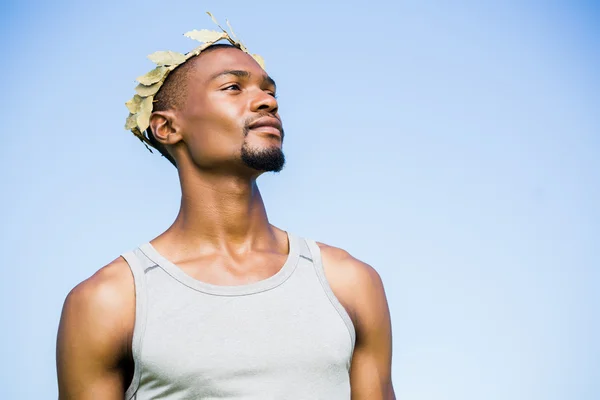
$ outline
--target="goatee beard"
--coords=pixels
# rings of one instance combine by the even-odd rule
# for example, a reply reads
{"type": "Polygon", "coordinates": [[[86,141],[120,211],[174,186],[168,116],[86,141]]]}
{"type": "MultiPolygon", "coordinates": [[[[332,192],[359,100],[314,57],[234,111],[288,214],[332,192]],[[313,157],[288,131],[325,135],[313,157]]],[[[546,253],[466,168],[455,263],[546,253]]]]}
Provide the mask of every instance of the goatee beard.
{"type": "Polygon", "coordinates": [[[272,147],[264,149],[252,149],[245,141],[241,150],[241,157],[244,164],[256,170],[266,172],[280,172],[283,168],[285,164],[285,157],[282,150],[277,147],[272,147]]]}

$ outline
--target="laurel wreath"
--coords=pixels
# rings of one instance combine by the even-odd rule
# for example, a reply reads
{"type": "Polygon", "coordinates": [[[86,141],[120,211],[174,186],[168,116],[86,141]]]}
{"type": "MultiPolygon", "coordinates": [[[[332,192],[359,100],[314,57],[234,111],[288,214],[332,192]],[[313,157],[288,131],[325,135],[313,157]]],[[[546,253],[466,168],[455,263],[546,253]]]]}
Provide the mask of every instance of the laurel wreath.
{"type": "Polygon", "coordinates": [[[131,131],[136,137],[142,141],[151,153],[151,147],[156,148],[147,137],[145,133],[149,126],[151,114],[153,110],[154,97],[167,78],[170,72],[193,57],[198,56],[203,50],[221,40],[226,40],[239,49],[252,56],[263,69],[265,68],[264,60],[260,55],[250,53],[242,42],[236,36],[228,20],[226,22],[230,32],[221,27],[213,15],[207,12],[211,19],[222,31],[217,31],[204,29],[189,31],[183,35],[202,44],[186,54],[170,51],[157,51],[147,57],[158,66],[149,72],[137,78],[138,84],[135,89],[136,93],[130,100],[125,103],[129,111],[124,128],[131,131]]]}

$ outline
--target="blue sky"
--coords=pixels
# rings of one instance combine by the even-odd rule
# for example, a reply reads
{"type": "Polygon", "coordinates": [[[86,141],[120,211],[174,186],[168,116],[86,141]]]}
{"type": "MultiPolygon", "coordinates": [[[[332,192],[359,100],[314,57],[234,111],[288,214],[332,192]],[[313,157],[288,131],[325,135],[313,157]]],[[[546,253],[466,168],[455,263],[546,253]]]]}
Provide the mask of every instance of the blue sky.
{"type": "Polygon", "coordinates": [[[0,41],[5,58],[2,64],[0,107],[4,138],[0,157],[3,276],[1,283],[2,353],[0,399],[56,398],[55,337],[62,303],[69,289],[117,256],[162,232],[175,217],[180,200],[176,172],[165,159],[149,153],[123,126],[127,112],[123,103],[133,95],[134,79],[153,67],[145,56],[157,50],[189,51],[195,44],[181,35],[190,29],[213,28],[204,11],[210,10],[222,21],[227,17],[251,51],[261,54],[278,85],[281,112],[286,130],[287,167],[282,173],[259,178],[271,222],[287,230],[344,248],[377,269],[384,280],[393,319],[394,347],[393,376],[398,398],[416,400],[555,400],[593,400],[600,391],[600,160],[600,96],[599,5],[586,1],[528,2],[356,1],[251,2],[129,1],[78,2],[61,0],[50,3],[27,1],[1,3],[0,41]]]}

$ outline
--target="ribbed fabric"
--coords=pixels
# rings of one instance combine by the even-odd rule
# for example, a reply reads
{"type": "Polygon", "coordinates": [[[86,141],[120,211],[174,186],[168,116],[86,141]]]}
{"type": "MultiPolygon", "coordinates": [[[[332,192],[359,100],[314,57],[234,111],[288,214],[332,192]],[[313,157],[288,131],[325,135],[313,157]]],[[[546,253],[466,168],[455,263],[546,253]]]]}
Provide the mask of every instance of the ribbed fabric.
{"type": "Polygon", "coordinates": [[[126,400],[233,399],[322,399],[327,400],[350,399],[349,371],[355,340],[354,328],[348,315],[330,288],[324,273],[319,248],[315,242],[288,234],[290,249],[288,257],[282,269],[269,278],[255,283],[237,286],[221,286],[208,284],[194,279],[162,256],[148,243],[123,256],[131,268],[135,283],[136,305],[135,323],[132,346],[135,367],[133,380],[126,393],[126,400]]]}

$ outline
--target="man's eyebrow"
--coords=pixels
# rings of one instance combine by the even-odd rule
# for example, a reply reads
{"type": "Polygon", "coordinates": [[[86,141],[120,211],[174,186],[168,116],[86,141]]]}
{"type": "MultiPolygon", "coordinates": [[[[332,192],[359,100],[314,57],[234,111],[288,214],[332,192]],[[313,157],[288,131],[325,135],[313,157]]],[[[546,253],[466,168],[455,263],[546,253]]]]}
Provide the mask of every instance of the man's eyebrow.
{"type": "Polygon", "coordinates": [[[212,76],[211,76],[210,80],[213,80],[225,75],[233,75],[242,78],[249,78],[251,74],[247,71],[241,70],[226,70],[217,73],[212,76]]]}
{"type": "Polygon", "coordinates": [[[266,83],[270,84],[271,85],[275,88],[276,88],[276,84],[274,80],[269,76],[267,75],[264,79],[266,83]]]}
{"type": "MultiPolygon", "coordinates": [[[[234,76],[247,79],[251,77],[251,76],[250,72],[242,70],[228,70],[217,73],[210,78],[210,80],[214,80],[222,76],[227,75],[234,75],[234,76]]],[[[269,76],[267,75],[263,78],[266,83],[271,85],[275,87],[276,89],[276,85],[275,81],[269,76]]]]}

